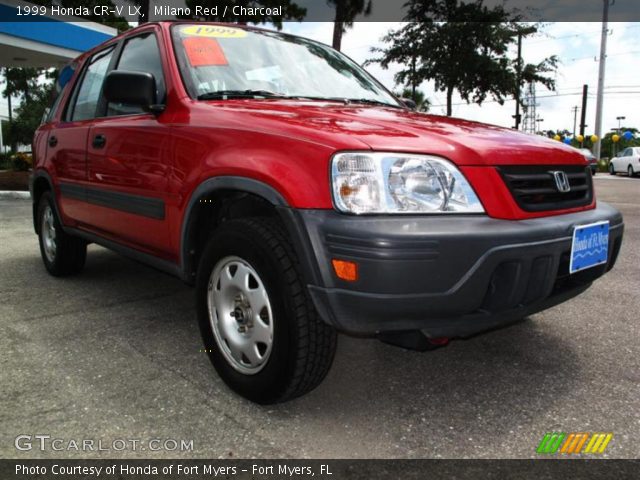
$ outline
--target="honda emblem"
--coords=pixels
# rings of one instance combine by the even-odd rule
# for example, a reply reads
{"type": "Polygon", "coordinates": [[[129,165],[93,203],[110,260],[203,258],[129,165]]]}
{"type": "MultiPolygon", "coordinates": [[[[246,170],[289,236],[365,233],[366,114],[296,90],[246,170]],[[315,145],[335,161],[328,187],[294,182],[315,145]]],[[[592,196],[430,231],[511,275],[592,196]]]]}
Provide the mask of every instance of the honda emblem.
{"type": "Polygon", "coordinates": [[[550,171],[549,173],[553,176],[557,190],[562,193],[569,192],[571,188],[567,174],[563,171],[550,171]]]}

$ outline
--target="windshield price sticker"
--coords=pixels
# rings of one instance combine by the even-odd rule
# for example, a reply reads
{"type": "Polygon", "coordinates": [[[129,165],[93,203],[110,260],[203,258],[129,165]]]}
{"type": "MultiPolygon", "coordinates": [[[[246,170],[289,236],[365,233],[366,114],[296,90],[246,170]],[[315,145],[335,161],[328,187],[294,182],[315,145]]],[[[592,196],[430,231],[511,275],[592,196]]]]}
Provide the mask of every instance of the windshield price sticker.
{"type": "Polygon", "coordinates": [[[222,38],[243,38],[247,36],[246,30],[229,27],[219,26],[196,26],[188,26],[181,29],[181,33],[192,36],[222,38]]]}
{"type": "Polygon", "coordinates": [[[190,64],[194,67],[211,66],[222,66],[229,64],[219,44],[215,38],[205,37],[194,37],[186,37],[183,42],[184,48],[190,64]]]}

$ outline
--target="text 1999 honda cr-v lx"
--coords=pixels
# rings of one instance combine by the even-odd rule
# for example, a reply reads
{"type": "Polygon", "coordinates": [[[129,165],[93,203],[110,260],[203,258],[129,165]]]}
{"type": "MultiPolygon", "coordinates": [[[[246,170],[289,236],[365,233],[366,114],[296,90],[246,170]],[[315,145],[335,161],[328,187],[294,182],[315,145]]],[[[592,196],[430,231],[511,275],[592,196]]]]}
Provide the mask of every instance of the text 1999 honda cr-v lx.
{"type": "Polygon", "coordinates": [[[78,273],[84,266],[87,243],[98,243],[195,284],[198,317],[204,343],[217,372],[233,390],[261,404],[282,401],[308,392],[323,380],[333,360],[337,331],[372,336],[409,348],[425,349],[506,324],[575,297],[614,265],[623,235],[623,221],[616,209],[596,200],[588,166],[580,152],[553,141],[488,125],[412,112],[353,61],[323,44],[294,36],[249,27],[181,22],[143,25],[88,51],[69,66],[73,72],[34,139],[35,164],[32,185],[34,223],[46,269],[55,276],[78,273]]]}

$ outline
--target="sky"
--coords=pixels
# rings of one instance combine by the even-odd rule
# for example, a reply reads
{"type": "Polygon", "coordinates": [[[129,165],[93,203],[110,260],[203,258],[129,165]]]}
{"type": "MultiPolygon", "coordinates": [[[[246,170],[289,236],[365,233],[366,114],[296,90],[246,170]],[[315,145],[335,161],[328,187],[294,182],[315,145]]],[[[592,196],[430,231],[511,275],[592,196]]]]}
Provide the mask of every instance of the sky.
{"type": "MultiPolygon", "coordinates": [[[[560,60],[555,76],[557,92],[550,92],[541,85],[536,85],[537,105],[537,116],[544,120],[539,123],[542,130],[573,130],[574,116],[572,108],[578,105],[577,122],[579,126],[582,89],[582,85],[587,83],[589,91],[586,118],[586,134],[591,135],[595,130],[596,95],[598,80],[598,62],[602,25],[598,22],[558,22],[545,24],[541,33],[523,40],[523,62],[536,63],[551,55],[556,55],[560,60]]],[[[617,116],[626,116],[621,125],[640,128],[640,22],[609,23],[608,27],[605,90],[603,109],[603,133],[618,127],[617,116]]],[[[374,46],[383,46],[381,39],[388,31],[402,26],[402,23],[356,22],[343,38],[342,51],[360,64],[372,56],[369,49],[374,46]]],[[[460,97],[454,96],[453,116],[508,127],[514,126],[515,101],[509,100],[503,105],[488,101],[479,106],[466,104],[460,97]]],[[[330,44],[333,26],[330,22],[286,23],[283,30],[330,44]]],[[[433,103],[431,113],[446,114],[446,95],[435,90],[432,82],[426,82],[419,87],[433,103]]],[[[398,66],[384,70],[375,64],[365,67],[368,71],[390,89],[397,90],[393,77],[398,66]]]]}

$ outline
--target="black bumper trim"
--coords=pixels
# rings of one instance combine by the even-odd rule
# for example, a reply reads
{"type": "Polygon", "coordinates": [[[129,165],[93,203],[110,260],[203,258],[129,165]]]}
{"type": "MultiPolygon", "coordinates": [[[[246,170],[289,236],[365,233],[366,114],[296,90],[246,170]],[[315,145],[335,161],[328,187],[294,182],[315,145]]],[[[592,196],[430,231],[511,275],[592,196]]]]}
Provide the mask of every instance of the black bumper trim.
{"type": "Polygon", "coordinates": [[[596,209],[576,213],[519,221],[498,220],[487,217],[409,217],[381,216],[377,218],[345,216],[332,211],[306,210],[298,211],[309,238],[319,273],[319,281],[309,282],[308,289],[322,318],[343,331],[362,334],[408,330],[426,330],[430,336],[465,336],[502,325],[553,306],[586,290],[592,282],[612,268],[621,244],[624,225],[619,211],[601,202],[596,209]],[[605,264],[569,276],[568,260],[574,226],[607,219],[610,223],[609,258],[605,264]],[[332,257],[358,262],[360,278],[352,283],[337,279],[330,267],[332,257]]]}
{"type": "Polygon", "coordinates": [[[467,337],[488,330],[509,325],[529,316],[557,305],[577,296],[589,288],[590,283],[563,292],[527,306],[522,305],[506,311],[494,312],[479,310],[465,314],[451,317],[429,317],[422,313],[416,318],[399,317],[402,309],[422,309],[425,300],[420,298],[381,298],[374,295],[360,294],[350,298],[341,296],[344,292],[330,291],[309,287],[315,304],[323,318],[332,318],[331,323],[343,332],[361,335],[373,335],[386,332],[421,331],[431,338],[444,337],[467,337]],[[340,307],[345,303],[356,303],[360,309],[367,303],[370,307],[360,312],[340,307]],[[381,319],[381,315],[388,315],[385,319],[381,319]],[[362,321],[366,317],[370,321],[362,321]]]}

